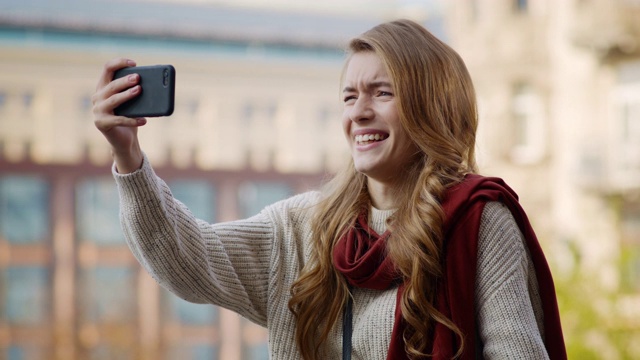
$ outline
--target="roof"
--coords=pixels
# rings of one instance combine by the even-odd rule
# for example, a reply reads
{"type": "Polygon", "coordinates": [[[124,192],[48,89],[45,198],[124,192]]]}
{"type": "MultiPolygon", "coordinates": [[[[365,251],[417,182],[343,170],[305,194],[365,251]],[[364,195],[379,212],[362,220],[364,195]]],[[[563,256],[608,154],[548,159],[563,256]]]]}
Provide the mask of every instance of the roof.
{"type": "MultiPolygon", "coordinates": [[[[243,42],[329,48],[342,48],[347,40],[386,20],[384,11],[372,12],[319,13],[298,9],[294,10],[241,7],[235,7],[203,1],[186,3],[134,0],[0,0],[0,27],[9,28],[43,29],[112,35],[135,35],[165,38],[233,42],[243,42]]],[[[425,24],[437,37],[444,38],[440,17],[429,17],[425,24]]]]}

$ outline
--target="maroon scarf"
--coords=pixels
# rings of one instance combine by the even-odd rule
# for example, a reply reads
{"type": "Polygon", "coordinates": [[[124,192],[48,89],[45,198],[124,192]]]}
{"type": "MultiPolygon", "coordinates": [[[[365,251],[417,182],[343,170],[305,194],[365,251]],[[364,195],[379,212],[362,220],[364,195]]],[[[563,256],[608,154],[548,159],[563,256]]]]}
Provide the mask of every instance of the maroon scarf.
{"type": "MultiPolygon", "coordinates": [[[[442,205],[445,215],[443,227],[444,240],[444,253],[443,276],[439,282],[436,297],[436,307],[443,315],[452,320],[465,336],[465,346],[461,359],[476,359],[476,325],[474,296],[479,225],[484,205],[491,201],[500,201],[509,208],[525,238],[537,276],[544,315],[545,345],[551,359],[567,359],[553,282],[549,268],[539,243],[524,211],[519,204],[517,195],[502,179],[484,177],[477,175],[467,175],[463,181],[447,190],[442,205]]],[[[366,212],[359,216],[354,227],[336,244],[333,256],[334,264],[352,286],[381,290],[390,288],[399,279],[392,263],[386,256],[386,241],[390,234],[389,230],[380,236],[368,226],[366,212]]],[[[459,340],[453,332],[441,324],[436,322],[433,339],[429,339],[434,360],[451,359],[459,347],[459,340]]],[[[404,284],[400,284],[396,303],[395,320],[387,360],[408,359],[402,335],[405,327],[400,304],[404,284]]]]}

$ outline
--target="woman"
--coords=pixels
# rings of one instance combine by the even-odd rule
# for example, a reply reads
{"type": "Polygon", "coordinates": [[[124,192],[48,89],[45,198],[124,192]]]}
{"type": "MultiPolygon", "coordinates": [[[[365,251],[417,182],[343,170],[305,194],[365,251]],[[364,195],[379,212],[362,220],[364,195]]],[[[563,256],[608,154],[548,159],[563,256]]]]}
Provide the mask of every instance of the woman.
{"type": "Polygon", "coordinates": [[[475,176],[474,148],[477,119],[474,90],[464,63],[453,50],[412,21],[397,21],[379,25],[351,42],[342,81],[344,106],[343,129],[351,151],[351,163],[320,192],[303,193],[270,206],[250,219],[212,225],[194,218],[154,173],[137,140],[137,127],[145,124],[145,120],[113,116],[113,108],[138,94],[137,78],[112,80],[113,71],[136,63],[120,58],[106,64],[93,100],[96,125],[113,147],[114,175],[120,191],[122,224],[131,250],[143,266],[163,286],[189,301],[221,305],[269,329],[271,359],[355,359],[483,358],[566,358],[552,279],[537,240],[513,192],[499,179],[475,176]]]}

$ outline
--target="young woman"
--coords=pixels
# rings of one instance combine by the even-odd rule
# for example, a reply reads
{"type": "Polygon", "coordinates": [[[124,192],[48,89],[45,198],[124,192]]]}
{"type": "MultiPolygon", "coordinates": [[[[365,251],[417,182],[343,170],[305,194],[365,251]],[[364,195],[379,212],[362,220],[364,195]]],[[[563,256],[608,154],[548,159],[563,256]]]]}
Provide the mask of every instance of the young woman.
{"type": "Polygon", "coordinates": [[[372,359],[471,358],[566,359],[552,279],[542,251],[514,192],[502,180],[475,175],[474,147],[477,122],[475,95],[465,64],[455,52],[416,23],[404,20],[380,24],[351,42],[341,85],[344,103],[343,130],[352,155],[348,166],[320,191],[301,194],[269,206],[252,218],[213,225],[194,218],[185,206],[173,198],[167,185],[157,177],[137,142],[137,130],[146,120],[113,116],[113,108],[140,93],[136,78],[112,80],[114,70],[136,64],[123,58],[107,62],[93,99],[96,125],[112,146],[114,160],[113,172],[120,191],[122,225],[131,250],[143,266],[163,286],[189,301],[215,304],[232,310],[268,329],[271,359],[372,359]]]}

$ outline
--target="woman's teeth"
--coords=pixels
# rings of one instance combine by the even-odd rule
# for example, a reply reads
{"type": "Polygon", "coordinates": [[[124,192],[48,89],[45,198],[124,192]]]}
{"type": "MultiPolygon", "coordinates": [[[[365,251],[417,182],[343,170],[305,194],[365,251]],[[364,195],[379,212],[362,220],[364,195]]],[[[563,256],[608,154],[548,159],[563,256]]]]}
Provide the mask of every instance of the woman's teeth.
{"type": "Polygon", "coordinates": [[[355,138],[356,143],[360,145],[369,144],[367,143],[383,140],[387,137],[385,135],[377,134],[366,134],[364,135],[356,135],[355,138]]]}

